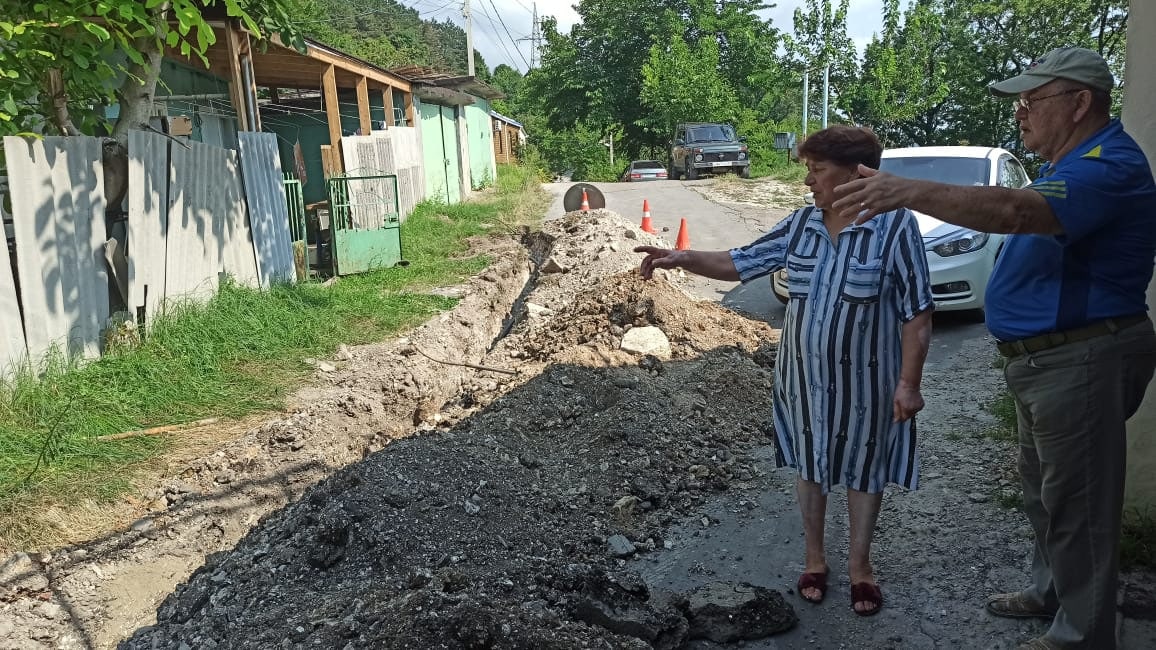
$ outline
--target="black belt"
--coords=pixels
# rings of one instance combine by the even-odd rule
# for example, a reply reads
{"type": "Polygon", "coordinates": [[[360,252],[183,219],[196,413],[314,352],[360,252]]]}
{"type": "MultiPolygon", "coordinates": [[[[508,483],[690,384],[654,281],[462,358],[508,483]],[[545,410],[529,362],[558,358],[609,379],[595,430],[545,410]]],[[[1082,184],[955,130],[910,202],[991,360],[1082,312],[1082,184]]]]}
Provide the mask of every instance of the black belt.
{"type": "Polygon", "coordinates": [[[1025,354],[1031,354],[1059,346],[1068,343],[1076,342],[1115,333],[1123,329],[1142,323],[1149,318],[1145,313],[1139,315],[1101,320],[1084,326],[1063,331],[1044,334],[1015,341],[997,343],[997,348],[1000,354],[1008,358],[1012,358],[1025,354]]]}

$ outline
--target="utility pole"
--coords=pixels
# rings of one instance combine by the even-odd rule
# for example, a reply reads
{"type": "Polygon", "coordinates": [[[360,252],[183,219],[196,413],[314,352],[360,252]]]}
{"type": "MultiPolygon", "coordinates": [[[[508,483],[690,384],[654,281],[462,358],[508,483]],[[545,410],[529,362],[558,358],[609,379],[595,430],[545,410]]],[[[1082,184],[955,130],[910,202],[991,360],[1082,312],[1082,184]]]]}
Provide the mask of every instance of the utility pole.
{"type": "Polygon", "coordinates": [[[828,113],[829,81],[830,61],[830,55],[828,43],[828,35],[830,19],[829,10],[830,7],[828,3],[824,8],[823,19],[822,33],[823,61],[824,65],[822,110],[821,123],[823,129],[827,129],[828,113]]]}
{"type": "Polygon", "coordinates": [[[803,89],[802,110],[803,114],[802,119],[802,138],[806,139],[808,132],[809,106],[809,70],[804,69],[803,89]]]}
{"type": "Polygon", "coordinates": [[[536,4],[536,2],[532,4],[532,28],[530,36],[523,38],[518,38],[518,42],[529,40],[532,46],[529,63],[530,69],[533,69],[538,66],[538,54],[540,46],[541,36],[536,4]]]}
{"type": "Polygon", "coordinates": [[[475,76],[474,49],[472,35],[472,16],[470,8],[470,0],[464,0],[462,14],[466,22],[466,28],[467,66],[469,76],[475,76]]]}

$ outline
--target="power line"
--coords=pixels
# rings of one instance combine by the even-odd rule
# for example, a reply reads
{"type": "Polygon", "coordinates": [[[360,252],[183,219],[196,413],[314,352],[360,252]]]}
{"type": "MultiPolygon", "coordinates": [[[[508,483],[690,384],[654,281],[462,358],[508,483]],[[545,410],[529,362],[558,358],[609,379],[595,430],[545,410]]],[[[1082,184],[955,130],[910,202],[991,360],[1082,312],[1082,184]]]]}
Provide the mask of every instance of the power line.
{"type": "MultiPolygon", "coordinates": [[[[505,24],[493,0],[489,0],[489,2],[494,11],[497,16],[498,20],[510,41],[521,58],[523,62],[529,68],[530,64],[517,46],[516,41],[505,24]]],[[[493,26],[493,21],[483,7],[481,7],[483,13],[491,23],[493,26]]]]}
{"type": "MultiPolygon", "coordinates": [[[[515,66],[517,65],[516,61],[505,44],[505,41],[501,39],[500,34],[498,34],[496,39],[487,33],[483,32],[492,42],[496,42],[499,47],[505,52],[508,61],[515,66]]],[[[489,22],[496,35],[498,27],[485,11],[483,10],[483,15],[489,22]]]]}

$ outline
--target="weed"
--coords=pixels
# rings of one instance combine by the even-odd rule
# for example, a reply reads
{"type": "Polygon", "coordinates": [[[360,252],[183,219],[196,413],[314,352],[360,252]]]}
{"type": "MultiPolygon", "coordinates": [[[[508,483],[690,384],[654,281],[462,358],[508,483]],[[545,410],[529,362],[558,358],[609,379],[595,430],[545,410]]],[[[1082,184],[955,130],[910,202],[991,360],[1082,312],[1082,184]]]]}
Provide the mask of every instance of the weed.
{"type": "Polygon", "coordinates": [[[999,425],[988,432],[989,437],[993,439],[1014,442],[1018,440],[1018,430],[1015,400],[1007,390],[1002,390],[988,406],[988,410],[997,418],[999,425]]]}
{"type": "Polygon", "coordinates": [[[1000,489],[996,495],[996,503],[1004,509],[1013,510],[1022,510],[1024,504],[1022,491],[1015,489],[1000,489]]]}
{"type": "Polygon", "coordinates": [[[1122,569],[1130,570],[1143,569],[1156,570],[1156,519],[1153,515],[1151,509],[1129,509],[1124,513],[1120,551],[1122,569]]]}

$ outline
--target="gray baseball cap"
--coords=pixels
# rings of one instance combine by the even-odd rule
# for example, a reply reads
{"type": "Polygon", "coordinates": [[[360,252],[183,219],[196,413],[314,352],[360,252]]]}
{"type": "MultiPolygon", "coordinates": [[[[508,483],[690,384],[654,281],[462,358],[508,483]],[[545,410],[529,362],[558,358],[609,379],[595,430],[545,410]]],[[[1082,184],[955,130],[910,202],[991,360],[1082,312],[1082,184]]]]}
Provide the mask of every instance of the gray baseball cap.
{"type": "Polygon", "coordinates": [[[1097,53],[1089,49],[1077,47],[1062,47],[1049,52],[1032,63],[1023,73],[1007,80],[990,84],[988,89],[997,96],[1015,96],[1031,90],[1057,79],[1067,79],[1097,89],[1110,92],[1114,86],[1115,80],[1105,60],[1097,53]]]}

